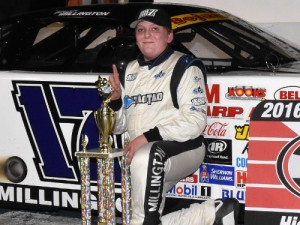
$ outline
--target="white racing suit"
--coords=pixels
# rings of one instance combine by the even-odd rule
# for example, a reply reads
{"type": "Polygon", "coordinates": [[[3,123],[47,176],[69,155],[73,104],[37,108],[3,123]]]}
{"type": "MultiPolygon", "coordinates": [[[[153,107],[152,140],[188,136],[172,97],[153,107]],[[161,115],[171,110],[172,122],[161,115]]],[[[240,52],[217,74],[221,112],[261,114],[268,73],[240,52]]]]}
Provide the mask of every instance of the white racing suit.
{"type": "MultiPolygon", "coordinates": [[[[204,158],[205,152],[202,133],[206,125],[206,118],[207,102],[205,92],[205,84],[203,74],[197,66],[191,66],[184,72],[177,89],[178,109],[174,107],[171,97],[170,86],[170,81],[175,64],[182,54],[167,48],[157,59],[151,62],[145,62],[140,55],[137,60],[130,62],[126,67],[124,90],[122,91],[123,107],[118,111],[116,126],[114,133],[122,133],[127,131],[132,140],[143,133],[149,142],[144,145],[135,153],[130,167],[132,187],[132,216],[131,225],[156,225],[160,224],[185,225],[180,219],[183,215],[188,215],[192,211],[182,210],[176,214],[172,213],[172,217],[165,216],[161,219],[166,194],[179,180],[191,174],[197,170],[204,158]]],[[[212,203],[207,203],[206,205],[198,206],[194,210],[199,218],[197,225],[206,217],[210,222],[202,224],[212,224],[214,219],[214,207],[212,203]]]]}

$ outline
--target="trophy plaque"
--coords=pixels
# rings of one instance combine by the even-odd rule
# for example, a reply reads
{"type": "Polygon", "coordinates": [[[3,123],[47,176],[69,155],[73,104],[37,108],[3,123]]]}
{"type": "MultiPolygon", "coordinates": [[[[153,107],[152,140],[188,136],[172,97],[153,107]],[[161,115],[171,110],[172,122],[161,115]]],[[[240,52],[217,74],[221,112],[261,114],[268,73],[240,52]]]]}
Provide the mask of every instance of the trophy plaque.
{"type": "Polygon", "coordinates": [[[97,175],[98,209],[98,225],[116,225],[115,189],[114,174],[114,159],[121,156],[121,175],[122,179],[121,183],[122,201],[122,225],[129,225],[131,213],[130,210],[131,206],[130,191],[130,174],[129,167],[126,163],[126,157],[123,153],[123,149],[112,148],[112,141],[111,134],[114,128],[115,122],[115,113],[109,106],[110,99],[112,90],[108,80],[99,76],[98,80],[96,82],[98,93],[102,101],[101,107],[98,110],[94,111],[94,118],[99,131],[99,148],[93,149],[87,149],[88,141],[88,137],[85,135],[82,136],[82,151],[74,153],[79,159],[80,164],[81,186],[81,203],[82,225],[91,225],[92,214],[91,203],[91,192],[90,169],[90,159],[95,158],[97,162],[97,175]]]}

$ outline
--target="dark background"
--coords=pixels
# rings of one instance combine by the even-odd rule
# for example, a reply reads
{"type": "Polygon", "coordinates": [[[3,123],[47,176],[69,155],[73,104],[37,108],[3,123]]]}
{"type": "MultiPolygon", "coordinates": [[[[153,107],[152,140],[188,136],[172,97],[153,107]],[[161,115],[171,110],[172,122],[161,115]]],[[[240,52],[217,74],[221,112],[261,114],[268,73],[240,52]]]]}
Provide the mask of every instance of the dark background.
{"type": "MultiPolygon", "coordinates": [[[[68,4],[68,0],[0,0],[0,21],[4,20],[11,16],[19,14],[30,11],[35,11],[35,10],[51,8],[56,7],[67,6],[68,4]]],[[[153,0],[128,0],[128,2],[153,2],[153,0]]],[[[109,1],[112,2],[117,2],[117,0],[116,1],[112,0],[109,1]]]]}
{"type": "Polygon", "coordinates": [[[67,5],[67,0],[0,0],[0,20],[3,20],[13,15],[19,14],[25,12],[54,7],[65,6],[67,5]]]}

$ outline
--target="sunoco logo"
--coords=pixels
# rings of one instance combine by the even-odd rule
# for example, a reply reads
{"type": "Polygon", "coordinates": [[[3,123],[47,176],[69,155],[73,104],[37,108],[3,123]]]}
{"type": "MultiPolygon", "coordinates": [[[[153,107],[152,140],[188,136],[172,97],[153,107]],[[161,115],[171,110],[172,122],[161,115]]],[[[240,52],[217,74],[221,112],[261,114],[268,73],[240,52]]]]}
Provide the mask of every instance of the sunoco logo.
{"type": "Polygon", "coordinates": [[[208,147],[208,152],[212,153],[213,154],[218,154],[226,150],[227,146],[227,143],[224,141],[219,140],[215,141],[209,144],[208,147]]]}
{"type": "Polygon", "coordinates": [[[279,177],[281,181],[286,187],[287,189],[295,195],[299,197],[300,197],[300,171],[298,166],[292,167],[288,165],[295,165],[299,162],[300,154],[300,137],[297,137],[286,145],[281,151],[278,157],[277,162],[277,172],[279,177]]]}
{"type": "Polygon", "coordinates": [[[274,99],[277,100],[300,100],[300,87],[296,86],[287,86],[289,87],[284,87],[280,89],[277,90],[274,94],[274,99]]]}

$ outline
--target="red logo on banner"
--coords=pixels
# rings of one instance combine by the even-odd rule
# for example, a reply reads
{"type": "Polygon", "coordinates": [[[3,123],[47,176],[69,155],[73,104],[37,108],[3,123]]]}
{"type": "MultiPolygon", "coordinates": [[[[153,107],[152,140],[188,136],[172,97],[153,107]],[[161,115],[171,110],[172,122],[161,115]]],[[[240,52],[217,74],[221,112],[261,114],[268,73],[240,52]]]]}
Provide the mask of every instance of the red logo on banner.
{"type": "Polygon", "coordinates": [[[236,186],[239,188],[245,188],[245,186],[247,179],[247,172],[245,171],[236,171],[236,186]]]}
{"type": "Polygon", "coordinates": [[[205,135],[208,136],[224,137],[227,136],[228,128],[228,123],[214,122],[211,124],[207,124],[205,129],[204,132],[205,135]]]}
{"type": "Polygon", "coordinates": [[[288,190],[297,196],[300,197],[300,172],[299,168],[300,150],[300,137],[298,137],[294,139],[294,140],[290,142],[283,148],[278,157],[277,164],[277,172],[280,179],[282,183],[286,186],[288,190]],[[292,166],[290,165],[297,165],[297,166],[292,166]]]}
{"type": "Polygon", "coordinates": [[[300,100],[300,87],[296,86],[287,86],[289,87],[284,87],[277,90],[274,94],[274,98],[278,100],[300,100]]]}
{"type": "Polygon", "coordinates": [[[180,182],[191,183],[198,183],[198,176],[195,174],[192,175],[180,180],[180,182]]]}

